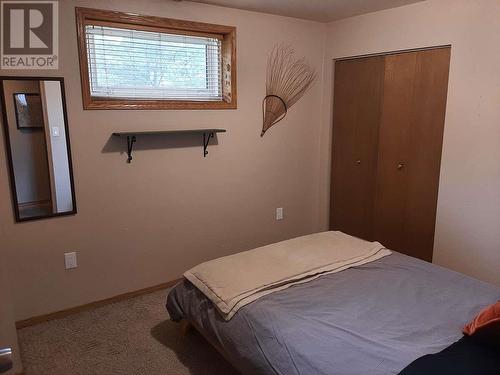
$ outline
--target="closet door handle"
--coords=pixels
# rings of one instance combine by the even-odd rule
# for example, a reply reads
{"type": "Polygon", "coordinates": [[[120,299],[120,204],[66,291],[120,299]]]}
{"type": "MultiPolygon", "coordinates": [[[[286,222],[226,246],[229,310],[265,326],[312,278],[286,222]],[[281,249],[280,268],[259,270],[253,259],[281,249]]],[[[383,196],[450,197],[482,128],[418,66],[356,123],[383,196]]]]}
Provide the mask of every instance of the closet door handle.
{"type": "Polygon", "coordinates": [[[399,170],[402,170],[404,167],[404,163],[400,162],[397,166],[398,171],[399,170]]]}
{"type": "Polygon", "coordinates": [[[356,163],[358,165],[362,164],[361,163],[361,160],[357,160],[356,163]]]}

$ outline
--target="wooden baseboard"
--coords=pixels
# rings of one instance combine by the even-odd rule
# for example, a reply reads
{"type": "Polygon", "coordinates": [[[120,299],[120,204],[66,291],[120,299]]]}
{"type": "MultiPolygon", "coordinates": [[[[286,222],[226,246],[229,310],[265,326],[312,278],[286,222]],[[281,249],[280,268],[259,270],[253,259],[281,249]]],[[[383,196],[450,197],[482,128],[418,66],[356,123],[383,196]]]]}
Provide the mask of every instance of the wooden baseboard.
{"type": "Polygon", "coordinates": [[[116,296],[67,309],[22,320],[16,322],[16,328],[20,329],[51,320],[63,318],[73,314],[103,306],[125,300],[171,287],[178,283],[182,279],[177,279],[171,281],[150,287],[122,294],[116,296]]]}

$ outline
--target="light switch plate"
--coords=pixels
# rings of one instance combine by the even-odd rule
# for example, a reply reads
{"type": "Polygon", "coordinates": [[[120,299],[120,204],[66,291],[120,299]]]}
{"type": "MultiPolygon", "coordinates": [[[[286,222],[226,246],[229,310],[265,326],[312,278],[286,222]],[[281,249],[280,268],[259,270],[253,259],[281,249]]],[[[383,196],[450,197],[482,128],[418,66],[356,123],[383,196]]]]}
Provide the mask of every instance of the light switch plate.
{"type": "Polygon", "coordinates": [[[276,208],[276,220],[283,220],[283,208],[276,208]]]}
{"type": "Polygon", "coordinates": [[[64,254],[65,260],[65,269],[70,269],[77,268],[77,259],[76,252],[69,252],[71,253],[66,253],[64,254]]]}

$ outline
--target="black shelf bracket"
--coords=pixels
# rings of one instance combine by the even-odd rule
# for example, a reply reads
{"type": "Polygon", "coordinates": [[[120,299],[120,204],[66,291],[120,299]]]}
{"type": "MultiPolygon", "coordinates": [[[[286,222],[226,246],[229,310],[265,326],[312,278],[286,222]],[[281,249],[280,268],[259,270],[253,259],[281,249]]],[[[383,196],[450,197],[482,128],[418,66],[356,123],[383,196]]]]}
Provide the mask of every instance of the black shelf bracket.
{"type": "Polygon", "coordinates": [[[203,154],[205,158],[208,154],[208,150],[207,150],[210,140],[210,139],[214,137],[214,133],[212,132],[208,133],[203,133],[203,143],[204,149],[203,154]]]}
{"type": "Polygon", "coordinates": [[[208,128],[210,129],[190,129],[172,130],[140,131],[118,132],[111,133],[114,137],[126,137],[127,143],[127,163],[131,163],[133,158],[132,155],[134,145],[139,137],[179,135],[203,135],[203,155],[205,158],[208,154],[208,147],[210,143],[210,139],[215,137],[215,133],[226,133],[225,129],[208,128]]]}
{"type": "Polygon", "coordinates": [[[133,159],[132,155],[133,145],[136,141],[136,136],[134,135],[132,136],[127,136],[127,152],[128,156],[127,163],[131,163],[132,159],[133,159]]]}

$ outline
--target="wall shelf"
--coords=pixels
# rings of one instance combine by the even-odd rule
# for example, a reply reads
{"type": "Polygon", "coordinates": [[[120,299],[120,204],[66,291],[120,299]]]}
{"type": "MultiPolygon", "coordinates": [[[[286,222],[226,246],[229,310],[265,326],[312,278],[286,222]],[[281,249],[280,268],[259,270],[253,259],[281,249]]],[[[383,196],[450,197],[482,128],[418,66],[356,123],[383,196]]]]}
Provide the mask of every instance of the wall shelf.
{"type": "Polygon", "coordinates": [[[224,129],[184,129],[182,130],[175,130],[153,131],[120,132],[116,132],[112,133],[113,136],[120,137],[126,137],[127,143],[127,153],[128,157],[127,162],[129,163],[133,160],[132,156],[133,146],[137,141],[139,137],[150,136],[184,135],[185,134],[187,135],[198,134],[203,136],[203,156],[206,157],[208,153],[207,149],[211,138],[213,138],[215,133],[223,133],[227,131],[224,129]]]}

